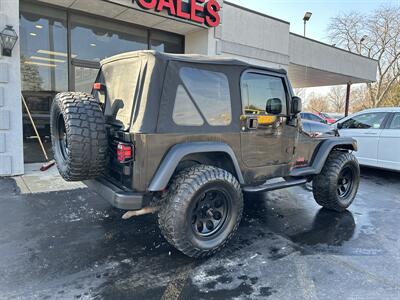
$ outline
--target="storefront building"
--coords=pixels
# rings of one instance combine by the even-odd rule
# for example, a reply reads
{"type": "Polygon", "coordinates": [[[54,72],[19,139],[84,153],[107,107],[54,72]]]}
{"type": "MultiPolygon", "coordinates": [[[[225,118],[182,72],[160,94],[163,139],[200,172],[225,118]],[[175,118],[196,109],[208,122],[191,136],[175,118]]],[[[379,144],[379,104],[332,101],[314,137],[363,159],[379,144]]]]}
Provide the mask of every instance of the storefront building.
{"type": "Polygon", "coordinates": [[[90,91],[101,60],[116,54],[129,51],[148,49],[173,53],[185,53],[229,56],[260,65],[286,69],[294,87],[306,87],[375,81],[377,65],[376,61],[309,39],[290,33],[290,23],[246,9],[222,0],[59,0],[0,0],[0,31],[7,25],[12,25],[19,38],[10,56],[0,57],[0,176],[24,174],[24,163],[43,160],[29,120],[21,104],[21,92],[24,97],[46,147],[49,148],[49,108],[55,94],[62,91],[90,91]]]}

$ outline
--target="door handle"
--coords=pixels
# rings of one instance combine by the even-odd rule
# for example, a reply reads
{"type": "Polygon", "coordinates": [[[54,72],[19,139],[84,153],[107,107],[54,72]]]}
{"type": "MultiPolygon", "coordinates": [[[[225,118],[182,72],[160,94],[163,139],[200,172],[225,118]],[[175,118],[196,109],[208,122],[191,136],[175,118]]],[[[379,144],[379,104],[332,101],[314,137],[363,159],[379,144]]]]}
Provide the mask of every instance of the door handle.
{"type": "Polygon", "coordinates": [[[256,117],[248,117],[246,123],[247,128],[253,130],[254,130],[258,128],[258,118],[256,117]]]}
{"type": "Polygon", "coordinates": [[[378,135],[378,133],[368,132],[364,134],[368,135],[378,135]]]}

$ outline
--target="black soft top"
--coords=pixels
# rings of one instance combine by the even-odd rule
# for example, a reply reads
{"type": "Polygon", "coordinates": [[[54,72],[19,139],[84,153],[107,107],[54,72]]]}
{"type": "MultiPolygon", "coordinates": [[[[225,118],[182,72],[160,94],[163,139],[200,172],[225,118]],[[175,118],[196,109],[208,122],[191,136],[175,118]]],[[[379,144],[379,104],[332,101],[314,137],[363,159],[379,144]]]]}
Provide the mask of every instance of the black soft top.
{"type": "MultiPolygon", "coordinates": [[[[241,74],[248,69],[257,69],[286,75],[286,71],[282,69],[274,69],[252,65],[237,59],[199,55],[169,54],[148,50],[124,53],[108,58],[101,61],[101,74],[109,73],[111,77],[115,77],[118,80],[111,80],[112,84],[116,86],[118,91],[125,90],[121,85],[132,86],[135,90],[133,96],[125,96],[129,94],[118,95],[118,99],[123,99],[125,105],[119,111],[116,120],[120,122],[123,130],[138,133],[171,132],[195,132],[232,131],[236,132],[240,131],[241,98],[240,81],[241,74]],[[189,66],[217,72],[222,72],[229,78],[232,107],[233,120],[230,126],[217,126],[187,127],[177,126],[172,120],[172,111],[178,85],[182,83],[179,75],[179,69],[183,66],[189,66]],[[139,62],[139,74],[129,69],[132,62],[139,62]],[[113,73],[113,69],[118,70],[113,73]]],[[[112,90],[114,86],[107,86],[107,93],[112,90]]],[[[113,111],[110,107],[106,111],[106,115],[113,111]]]]}
{"type": "Polygon", "coordinates": [[[282,69],[278,69],[259,66],[247,63],[238,59],[231,58],[227,57],[217,56],[210,56],[195,54],[173,54],[160,52],[152,50],[141,50],[139,51],[127,52],[105,59],[101,61],[101,65],[113,62],[119,60],[132,58],[140,56],[154,56],[157,60],[161,60],[165,62],[172,61],[179,61],[189,63],[194,63],[213,64],[220,65],[241,66],[245,68],[254,68],[282,74],[287,74],[286,70],[282,69]]]}

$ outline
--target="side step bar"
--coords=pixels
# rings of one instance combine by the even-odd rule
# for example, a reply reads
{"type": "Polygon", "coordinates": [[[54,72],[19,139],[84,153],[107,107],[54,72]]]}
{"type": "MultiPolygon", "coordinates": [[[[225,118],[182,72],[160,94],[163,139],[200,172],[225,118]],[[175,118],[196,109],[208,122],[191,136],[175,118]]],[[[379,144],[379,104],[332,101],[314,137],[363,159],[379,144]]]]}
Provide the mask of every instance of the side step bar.
{"type": "Polygon", "coordinates": [[[300,185],[307,183],[307,179],[303,178],[304,179],[298,179],[286,181],[283,181],[275,183],[268,183],[258,186],[249,186],[241,187],[243,191],[248,193],[261,192],[271,191],[300,185]]]}

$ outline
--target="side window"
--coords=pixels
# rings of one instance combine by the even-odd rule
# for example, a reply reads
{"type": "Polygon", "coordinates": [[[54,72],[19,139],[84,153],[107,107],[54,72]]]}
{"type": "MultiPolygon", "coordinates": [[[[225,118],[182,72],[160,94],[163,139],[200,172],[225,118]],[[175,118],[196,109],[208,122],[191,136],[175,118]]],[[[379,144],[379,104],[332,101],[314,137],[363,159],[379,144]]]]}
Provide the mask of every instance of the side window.
{"type": "Polygon", "coordinates": [[[381,112],[377,112],[379,113],[368,113],[356,116],[345,121],[342,125],[343,125],[343,129],[380,129],[385,118],[386,114],[387,113],[381,112]]]}
{"type": "Polygon", "coordinates": [[[183,84],[178,87],[173,112],[173,120],[177,125],[190,126],[199,126],[203,125],[205,120],[210,126],[226,126],[230,124],[232,119],[230,91],[228,79],[224,73],[186,67],[180,69],[180,76],[182,80],[183,84]]]}
{"type": "Polygon", "coordinates": [[[400,129],[400,113],[395,113],[395,114],[390,124],[389,129],[400,129]]]}
{"type": "Polygon", "coordinates": [[[182,85],[178,85],[173,112],[173,120],[177,125],[188,126],[202,126],[204,123],[203,119],[190,98],[190,97],[182,85]]]}
{"type": "Polygon", "coordinates": [[[246,114],[266,114],[265,110],[267,101],[268,99],[277,98],[281,99],[282,105],[282,114],[286,115],[287,111],[286,98],[286,94],[282,78],[278,77],[272,76],[256,73],[246,73],[242,79],[241,85],[242,91],[242,96],[243,106],[246,114]]]}

